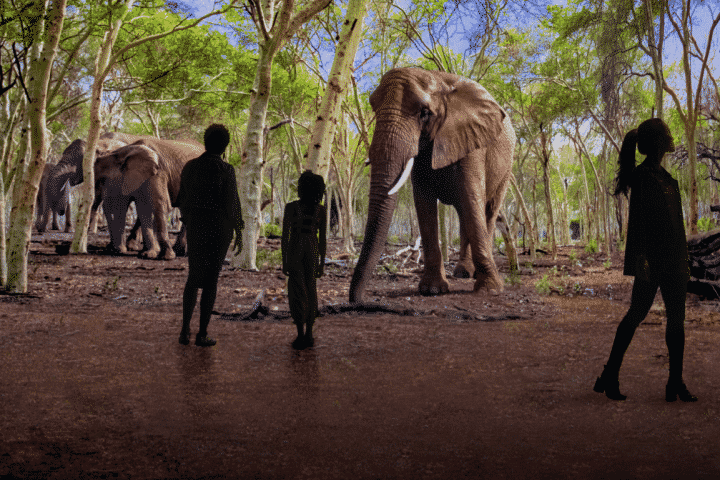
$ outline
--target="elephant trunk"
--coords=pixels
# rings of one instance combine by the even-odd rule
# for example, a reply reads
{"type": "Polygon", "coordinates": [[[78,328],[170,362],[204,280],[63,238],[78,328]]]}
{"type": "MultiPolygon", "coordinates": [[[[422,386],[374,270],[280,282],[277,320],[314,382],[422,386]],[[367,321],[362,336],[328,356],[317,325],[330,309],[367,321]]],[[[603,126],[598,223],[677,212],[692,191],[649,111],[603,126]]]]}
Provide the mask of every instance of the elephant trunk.
{"type": "Polygon", "coordinates": [[[364,291],[384,248],[397,199],[397,188],[392,188],[407,180],[412,166],[412,157],[417,155],[420,132],[399,113],[389,108],[376,111],[376,128],[368,154],[371,161],[371,172],[368,214],[363,245],[349,288],[349,302],[363,302],[364,291]]]}
{"type": "Polygon", "coordinates": [[[349,290],[349,302],[362,302],[364,298],[364,291],[384,248],[396,202],[396,195],[388,195],[388,191],[391,185],[379,185],[373,184],[370,189],[368,217],[362,249],[352,278],[349,290]]]}

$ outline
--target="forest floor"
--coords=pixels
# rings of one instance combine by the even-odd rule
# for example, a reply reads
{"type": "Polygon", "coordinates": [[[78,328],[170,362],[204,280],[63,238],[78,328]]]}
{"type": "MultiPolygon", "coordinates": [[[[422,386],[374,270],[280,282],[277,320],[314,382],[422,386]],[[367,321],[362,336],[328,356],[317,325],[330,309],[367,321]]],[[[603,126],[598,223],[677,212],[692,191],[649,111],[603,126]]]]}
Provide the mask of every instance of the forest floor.
{"type": "MultiPolygon", "coordinates": [[[[522,273],[499,294],[472,294],[472,280],[449,279],[451,293],[430,298],[417,294],[418,266],[382,268],[369,285],[366,298],[376,307],[354,312],[344,308],[352,270],[339,261],[328,266],[318,284],[322,316],[316,322],[316,347],[298,352],[290,347],[295,332],[288,313],[284,276],[275,266],[257,272],[223,269],[210,333],[219,343],[211,348],[178,345],[182,292],[187,273],[187,260],[150,261],[131,255],[112,257],[98,253],[107,236],[91,236],[90,255],[57,255],[54,246],[70,239],[58,233],[32,238],[29,294],[0,296],[0,478],[559,478],[716,478],[720,477],[720,306],[688,294],[686,330],[685,381],[699,403],[665,402],[668,357],[665,342],[664,310],[660,295],[627,352],[620,379],[626,402],[615,402],[591,390],[608,354],[617,324],[628,307],[632,279],[622,276],[622,254],[586,254],[581,247],[563,247],[556,261],[542,255],[531,268],[521,256],[522,273]],[[268,314],[242,321],[263,288],[268,314]]],[[[508,276],[507,260],[496,254],[502,274],[508,276]]],[[[277,240],[263,241],[263,248],[279,248],[277,240]]],[[[337,259],[337,242],[331,242],[329,256],[337,259]]]]}

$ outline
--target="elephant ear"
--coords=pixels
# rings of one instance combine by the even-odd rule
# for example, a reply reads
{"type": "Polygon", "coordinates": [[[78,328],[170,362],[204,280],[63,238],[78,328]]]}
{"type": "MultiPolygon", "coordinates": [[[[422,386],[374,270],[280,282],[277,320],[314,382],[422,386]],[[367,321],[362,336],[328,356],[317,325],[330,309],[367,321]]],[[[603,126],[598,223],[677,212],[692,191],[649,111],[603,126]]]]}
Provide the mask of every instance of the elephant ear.
{"type": "Polygon", "coordinates": [[[503,123],[506,113],[484,87],[474,82],[466,79],[461,79],[444,92],[445,114],[445,120],[439,128],[434,138],[432,165],[434,169],[443,168],[465,157],[471,152],[483,146],[491,146],[501,134],[504,128],[503,123]]]}
{"type": "Polygon", "coordinates": [[[120,169],[122,173],[122,195],[128,195],[137,190],[146,181],[159,172],[159,161],[157,153],[149,147],[138,143],[126,147],[128,150],[120,169]]]}

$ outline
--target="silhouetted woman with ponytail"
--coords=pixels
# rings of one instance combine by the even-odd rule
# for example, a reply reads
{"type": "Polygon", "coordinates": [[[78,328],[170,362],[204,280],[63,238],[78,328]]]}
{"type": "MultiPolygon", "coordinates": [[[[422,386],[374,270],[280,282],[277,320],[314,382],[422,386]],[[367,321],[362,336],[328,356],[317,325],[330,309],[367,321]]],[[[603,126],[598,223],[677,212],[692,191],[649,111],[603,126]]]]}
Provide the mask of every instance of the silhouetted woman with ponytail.
{"type": "Polygon", "coordinates": [[[594,390],[614,400],[624,400],[627,396],[620,394],[618,377],[623,358],[637,327],[647,316],[659,286],[666,307],[667,323],[665,336],[669,357],[669,378],[666,388],[666,401],[675,401],[677,397],[686,402],[695,402],[697,398],[689,393],[682,379],[684,344],[685,301],[689,271],[688,253],[678,183],[660,164],[665,153],[674,151],[674,143],[668,127],[661,119],[655,118],[642,122],[637,129],[627,133],[621,148],[615,195],[631,191],[624,274],[635,277],[629,310],[618,327],[609,358],[602,374],[595,383],[594,390]],[[647,157],[639,166],[635,166],[635,148],[647,157]]]}

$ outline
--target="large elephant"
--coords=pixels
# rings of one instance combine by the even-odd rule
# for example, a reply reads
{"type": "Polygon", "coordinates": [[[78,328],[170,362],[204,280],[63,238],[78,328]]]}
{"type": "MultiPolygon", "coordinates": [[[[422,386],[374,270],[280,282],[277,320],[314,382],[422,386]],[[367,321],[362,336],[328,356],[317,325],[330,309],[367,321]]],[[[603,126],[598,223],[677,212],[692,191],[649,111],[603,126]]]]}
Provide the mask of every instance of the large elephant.
{"type": "Polygon", "coordinates": [[[149,137],[145,137],[140,140],[117,149],[97,159],[95,165],[95,181],[103,201],[103,210],[105,214],[111,239],[109,247],[111,251],[122,252],[126,251],[123,241],[126,214],[130,202],[134,199],[145,245],[142,256],[146,258],[155,258],[170,259],[175,258],[176,252],[184,254],[186,246],[186,239],[183,228],[174,248],[170,244],[167,226],[168,216],[171,208],[175,206],[180,185],[180,176],[185,163],[203,153],[204,147],[199,143],[189,140],[170,141],[149,137]]]}
{"type": "MultiPolygon", "coordinates": [[[[45,225],[51,212],[56,212],[62,215],[66,208],[70,208],[70,188],[83,182],[83,168],[82,163],[86,148],[86,141],[77,138],[65,149],[59,162],[50,169],[45,187],[40,190],[37,204],[42,208],[37,211],[39,219],[44,219],[45,225]]],[[[109,132],[101,135],[96,147],[96,158],[109,152],[144,137],[120,133],[109,132]]],[[[91,218],[95,223],[96,213],[102,199],[96,195],[91,218]]],[[[44,226],[41,230],[40,220],[36,226],[40,232],[44,231],[44,226]]],[[[66,232],[70,226],[66,224],[66,232]]],[[[65,218],[69,221],[69,215],[65,218]]]]}
{"type": "Polygon", "coordinates": [[[481,85],[457,75],[414,68],[398,68],[387,72],[369,100],[376,117],[376,126],[369,152],[371,169],[368,218],[362,250],[352,278],[349,294],[351,302],[362,301],[364,290],[384,247],[397,197],[396,190],[411,175],[416,210],[421,233],[425,266],[418,290],[424,294],[435,294],[449,291],[438,240],[438,201],[454,206],[459,215],[461,243],[460,260],[454,273],[460,277],[476,276],[474,291],[484,288],[502,290],[503,284],[492,256],[492,233],[509,181],[516,137],[508,115],[481,85]]]}
{"type": "Polygon", "coordinates": [[[59,230],[58,218],[64,215],[65,221],[64,232],[70,232],[72,228],[70,209],[70,186],[68,181],[62,186],[59,193],[59,197],[52,203],[50,196],[47,194],[48,182],[56,167],[54,163],[47,163],[44,168],[36,200],[36,219],[35,228],[40,233],[45,233],[48,223],[52,219],[51,230],[59,230]]]}

